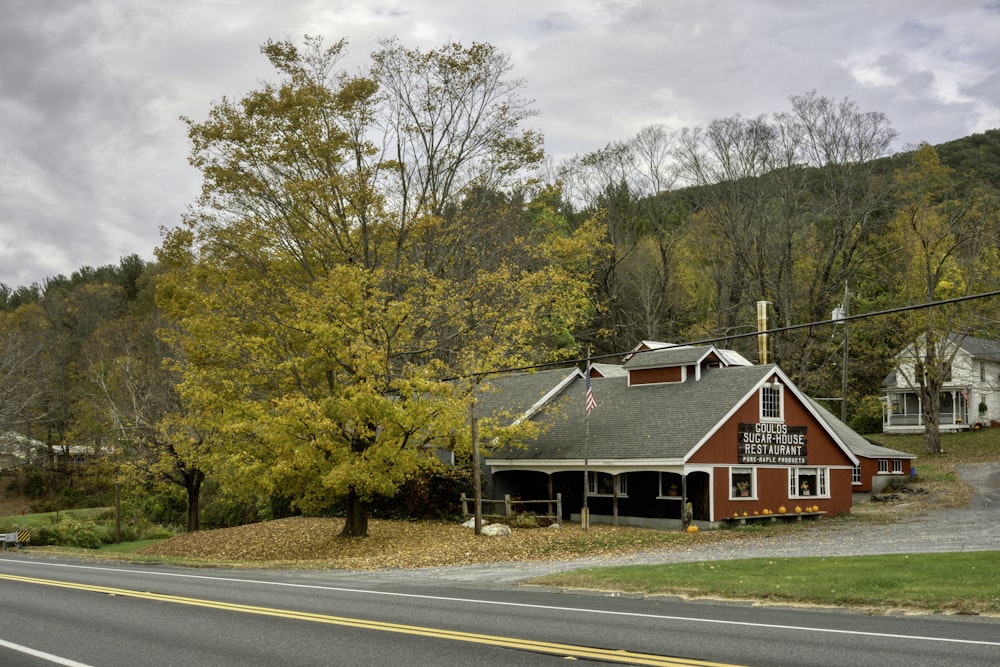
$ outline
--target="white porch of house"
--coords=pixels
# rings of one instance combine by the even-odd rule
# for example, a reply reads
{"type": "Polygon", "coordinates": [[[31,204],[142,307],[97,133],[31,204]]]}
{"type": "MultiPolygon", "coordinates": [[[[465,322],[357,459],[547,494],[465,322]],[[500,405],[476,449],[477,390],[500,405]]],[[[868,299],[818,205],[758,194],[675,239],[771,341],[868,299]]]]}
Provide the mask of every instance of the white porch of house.
{"type": "MultiPolygon", "coordinates": [[[[888,390],[882,399],[883,415],[883,431],[887,433],[922,433],[924,429],[924,421],[922,411],[922,401],[916,390],[888,390]]],[[[963,387],[945,388],[941,393],[941,403],[939,417],[939,430],[944,431],[954,431],[967,430],[975,425],[974,413],[970,410],[968,389],[963,387]]]]}

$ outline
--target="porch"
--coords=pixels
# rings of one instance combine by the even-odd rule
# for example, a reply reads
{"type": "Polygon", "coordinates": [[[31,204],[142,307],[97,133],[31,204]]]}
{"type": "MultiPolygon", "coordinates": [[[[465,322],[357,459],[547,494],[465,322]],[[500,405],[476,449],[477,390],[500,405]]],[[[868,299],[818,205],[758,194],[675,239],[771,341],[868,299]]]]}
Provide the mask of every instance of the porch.
{"type": "MultiPolygon", "coordinates": [[[[925,426],[922,410],[922,400],[916,391],[889,391],[883,398],[883,431],[887,433],[923,433],[925,426]]],[[[970,429],[975,423],[975,419],[969,420],[972,413],[969,408],[968,389],[955,387],[941,392],[939,419],[939,429],[943,432],[954,432],[970,429]]]]}

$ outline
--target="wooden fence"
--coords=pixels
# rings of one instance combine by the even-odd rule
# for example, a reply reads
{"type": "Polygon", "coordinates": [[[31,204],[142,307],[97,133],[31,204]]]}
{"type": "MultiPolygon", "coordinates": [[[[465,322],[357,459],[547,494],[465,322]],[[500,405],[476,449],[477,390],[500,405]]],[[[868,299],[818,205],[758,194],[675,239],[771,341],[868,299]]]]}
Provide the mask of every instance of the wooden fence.
{"type": "MultiPolygon", "coordinates": [[[[523,514],[529,514],[542,519],[550,520],[561,527],[562,504],[561,493],[557,493],[555,499],[547,500],[531,500],[513,499],[507,493],[502,500],[488,499],[481,499],[482,517],[495,520],[502,519],[507,520],[523,514]],[[528,509],[542,505],[543,511],[528,509]]],[[[475,501],[462,493],[461,499],[463,518],[474,516],[475,510],[475,501]]]]}

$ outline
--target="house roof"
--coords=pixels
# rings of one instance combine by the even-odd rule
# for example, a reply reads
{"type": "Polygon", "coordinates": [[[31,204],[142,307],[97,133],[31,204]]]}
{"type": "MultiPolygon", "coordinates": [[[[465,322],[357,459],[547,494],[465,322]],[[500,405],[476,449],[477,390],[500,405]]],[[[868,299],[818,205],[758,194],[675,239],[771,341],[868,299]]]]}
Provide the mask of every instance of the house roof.
{"type": "Polygon", "coordinates": [[[736,365],[749,366],[753,364],[739,353],[734,350],[722,349],[709,345],[698,346],[684,345],[680,345],[671,343],[643,340],[624,358],[624,363],[626,364],[637,356],[643,357],[649,354],[653,351],[662,350],[676,350],[713,348],[721,359],[728,365],[736,365]]]}
{"type": "Polygon", "coordinates": [[[721,359],[721,355],[713,345],[692,347],[688,346],[683,346],[649,350],[631,355],[623,366],[626,370],[669,367],[697,364],[707,357],[713,354],[721,359]]]}
{"type": "Polygon", "coordinates": [[[809,402],[814,409],[827,424],[850,449],[857,456],[872,459],[883,458],[906,459],[917,459],[916,455],[881,446],[860,435],[822,406],[810,398],[809,402]]]}
{"type": "Polygon", "coordinates": [[[999,341],[954,334],[950,336],[950,340],[957,344],[974,358],[985,359],[995,361],[1000,361],[1000,341],[999,341]]]}
{"type": "MultiPolygon", "coordinates": [[[[629,386],[627,377],[593,378],[591,387],[598,406],[588,416],[585,410],[584,378],[579,373],[566,378],[567,382],[534,418],[544,420],[547,428],[543,436],[526,448],[497,453],[493,458],[550,460],[583,458],[585,445],[587,457],[606,460],[651,459],[681,463],[727,416],[776,371],[775,365],[730,367],[705,371],[699,381],[629,386]]],[[[522,394],[532,389],[528,379],[506,378],[507,384],[502,393],[512,390],[522,394]]]]}

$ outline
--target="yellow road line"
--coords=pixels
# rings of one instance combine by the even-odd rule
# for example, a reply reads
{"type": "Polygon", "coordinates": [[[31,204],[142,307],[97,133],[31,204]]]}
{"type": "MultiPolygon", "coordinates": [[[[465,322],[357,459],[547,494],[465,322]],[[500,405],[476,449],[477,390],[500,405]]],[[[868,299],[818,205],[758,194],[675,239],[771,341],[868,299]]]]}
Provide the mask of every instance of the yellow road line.
{"type": "Polygon", "coordinates": [[[595,659],[609,662],[666,667],[734,667],[727,664],[617,650],[613,650],[440,629],[288,610],[161,594],[109,587],[5,574],[0,574],[0,579],[104,594],[114,596],[129,597],[230,611],[374,630],[467,642],[569,657],[595,659]]]}

